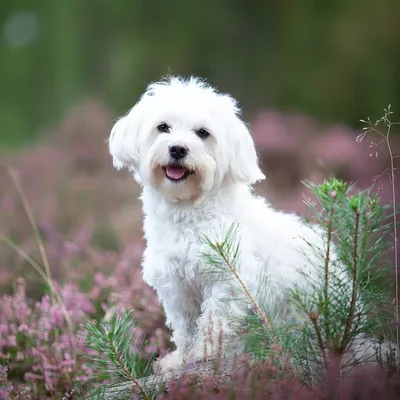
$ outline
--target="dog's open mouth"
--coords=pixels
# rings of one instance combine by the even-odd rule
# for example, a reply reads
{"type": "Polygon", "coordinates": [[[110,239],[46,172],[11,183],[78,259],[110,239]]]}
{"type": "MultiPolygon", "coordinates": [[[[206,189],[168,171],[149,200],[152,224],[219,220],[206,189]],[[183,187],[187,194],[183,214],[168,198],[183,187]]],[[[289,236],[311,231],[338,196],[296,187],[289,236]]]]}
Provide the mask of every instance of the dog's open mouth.
{"type": "Polygon", "coordinates": [[[184,180],[190,175],[194,173],[195,172],[187,168],[177,165],[170,165],[163,167],[163,169],[166,177],[170,180],[176,182],[178,182],[184,180]]]}

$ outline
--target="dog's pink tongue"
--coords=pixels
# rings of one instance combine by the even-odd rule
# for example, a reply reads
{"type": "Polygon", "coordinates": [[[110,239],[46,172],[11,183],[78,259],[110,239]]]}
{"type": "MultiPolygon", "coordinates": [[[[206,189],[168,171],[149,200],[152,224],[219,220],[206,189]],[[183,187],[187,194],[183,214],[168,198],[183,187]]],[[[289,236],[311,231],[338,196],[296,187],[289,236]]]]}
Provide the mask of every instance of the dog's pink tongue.
{"type": "Polygon", "coordinates": [[[171,179],[177,180],[182,178],[185,174],[186,172],[186,168],[178,167],[174,167],[170,166],[166,168],[166,172],[167,176],[171,179]]]}

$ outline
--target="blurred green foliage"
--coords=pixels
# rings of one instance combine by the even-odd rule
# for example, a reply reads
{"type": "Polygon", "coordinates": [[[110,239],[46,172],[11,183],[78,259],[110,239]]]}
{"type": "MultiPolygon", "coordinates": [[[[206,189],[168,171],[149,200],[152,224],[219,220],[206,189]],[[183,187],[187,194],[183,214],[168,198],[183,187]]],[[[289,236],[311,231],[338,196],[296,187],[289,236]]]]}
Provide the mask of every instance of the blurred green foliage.
{"type": "Polygon", "coordinates": [[[207,78],[221,89],[233,93],[248,110],[269,106],[309,113],[323,120],[345,122],[357,127],[359,118],[377,114],[389,103],[400,105],[400,36],[399,32],[400,0],[332,0],[326,1],[262,0],[205,0],[198,2],[187,0],[8,0],[0,3],[0,25],[1,29],[0,62],[0,144],[21,143],[49,129],[72,104],[88,96],[96,96],[112,108],[114,115],[124,112],[134,103],[146,84],[169,72],[176,74],[197,74],[207,78]]]}

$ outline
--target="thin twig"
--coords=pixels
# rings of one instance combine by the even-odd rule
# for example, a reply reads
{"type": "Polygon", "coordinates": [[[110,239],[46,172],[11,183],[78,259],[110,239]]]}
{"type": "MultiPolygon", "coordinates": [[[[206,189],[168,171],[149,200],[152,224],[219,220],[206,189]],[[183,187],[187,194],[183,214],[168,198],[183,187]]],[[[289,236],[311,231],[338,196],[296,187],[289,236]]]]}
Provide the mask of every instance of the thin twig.
{"type": "MultiPolygon", "coordinates": [[[[390,171],[392,188],[393,220],[394,245],[395,271],[395,310],[396,332],[396,344],[397,352],[396,357],[397,365],[400,365],[400,342],[399,331],[400,327],[399,310],[399,293],[398,248],[397,225],[396,191],[395,188],[395,174],[394,159],[400,157],[400,155],[394,156],[392,151],[391,144],[389,139],[392,125],[400,125],[400,122],[392,122],[389,116],[393,113],[391,110],[389,105],[385,112],[385,116],[375,123],[375,127],[379,122],[383,122],[387,126],[386,134],[384,134],[374,127],[369,118],[368,120],[369,128],[364,128],[365,132],[358,137],[356,141],[360,141],[370,132],[374,132],[383,137],[386,143],[390,159],[390,171]]],[[[361,121],[367,123],[367,122],[368,121],[361,121]]]]}

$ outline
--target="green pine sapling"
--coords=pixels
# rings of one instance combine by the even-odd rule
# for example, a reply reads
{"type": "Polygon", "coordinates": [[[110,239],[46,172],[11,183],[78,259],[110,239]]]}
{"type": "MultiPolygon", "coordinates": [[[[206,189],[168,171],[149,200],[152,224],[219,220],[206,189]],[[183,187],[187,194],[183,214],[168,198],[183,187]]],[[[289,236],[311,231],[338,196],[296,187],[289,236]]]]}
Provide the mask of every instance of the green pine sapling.
{"type": "MultiPolygon", "coordinates": [[[[389,316],[383,312],[388,302],[390,287],[385,276],[387,272],[387,256],[389,233],[392,228],[386,207],[381,204],[379,198],[369,189],[355,193],[354,187],[336,179],[332,179],[321,185],[305,184],[316,200],[305,199],[306,204],[313,214],[313,223],[321,227],[324,235],[323,248],[310,248],[315,255],[310,261],[320,263],[312,270],[321,272],[314,277],[302,271],[310,291],[298,286],[287,291],[286,300],[291,318],[287,319],[288,311],[268,304],[268,298],[260,304],[255,301],[256,296],[246,286],[236,265],[236,261],[240,246],[234,238],[239,226],[232,226],[224,240],[216,243],[206,238],[211,253],[205,255],[211,271],[234,281],[236,288],[241,288],[243,296],[240,301],[247,301],[255,311],[248,319],[247,334],[245,338],[245,349],[255,357],[279,361],[281,367],[300,370],[311,378],[317,377],[331,365],[333,360],[340,361],[341,369],[376,357],[376,350],[377,336],[386,332],[389,316]]],[[[262,286],[267,294],[268,280],[267,276],[262,286]]]]}

